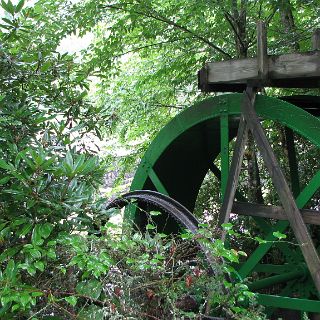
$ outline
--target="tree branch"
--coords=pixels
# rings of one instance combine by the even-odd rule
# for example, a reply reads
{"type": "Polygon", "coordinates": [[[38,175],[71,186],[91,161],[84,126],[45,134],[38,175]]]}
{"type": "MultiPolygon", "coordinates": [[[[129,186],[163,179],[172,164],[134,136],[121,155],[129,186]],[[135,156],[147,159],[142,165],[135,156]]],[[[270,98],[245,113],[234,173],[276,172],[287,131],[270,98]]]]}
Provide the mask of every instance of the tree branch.
{"type": "Polygon", "coordinates": [[[245,45],[242,40],[240,36],[233,23],[234,20],[232,16],[227,12],[225,12],[225,17],[226,19],[229,23],[231,27],[239,41],[242,47],[245,48],[245,45]]]}
{"type": "Polygon", "coordinates": [[[180,30],[191,35],[196,39],[203,42],[212,48],[219,52],[225,57],[231,59],[231,55],[207,39],[202,36],[197,34],[193,31],[173,21],[172,21],[165,17],[158,15],[158,13],[154,14],[136,10],[132,10],[122,7],[118,5],[104,5],[103,8],[108,9],[114,9],[124,11],[130,11],[143,16],[154,19],[172,26],[175,28],[180,30]]]}
{"type": "Polygon", "coordinates": [[[118,58],[124,55],[141,50],[152,47],[158,46],[164,44],[171,43],[182,40],[186,39],[190,39],[191,38],[186,38],[182,37],[180,38],[174,39],[151,44],[138,47],[132,49],[115,56],[114,57],[114,58],[118,58]]]}

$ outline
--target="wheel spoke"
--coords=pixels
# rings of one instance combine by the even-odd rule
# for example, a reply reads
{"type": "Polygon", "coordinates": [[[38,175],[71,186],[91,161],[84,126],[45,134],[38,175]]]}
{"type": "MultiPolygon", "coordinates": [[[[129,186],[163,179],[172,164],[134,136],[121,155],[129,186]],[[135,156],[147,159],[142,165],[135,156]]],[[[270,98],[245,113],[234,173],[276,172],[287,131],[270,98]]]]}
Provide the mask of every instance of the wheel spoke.
{"type": "Polygon", "coordinates": [[[153,168],[150,168],[149,171],[149,176],[157,191],[163,193],[161,194],[169,195],[168,191],[166,189],[156,173],[153,168]]]}
{"type": "MultiPolygon", "coordinates": [[[[241,267],[238,272],[243,279],[248,276],[254,268],[256,264],[260,261],[269,250],[273,244],[272,240],[273,241],[276,239],[273,234],[273,231],[278,231],[282,233],[289,226],[289,222],[287,220],[283,221],[278,221],[275,225],[272,231],[266,236],[265,240],[271,242],[264,243],[258,246],[258,247],[250,256],[247,260],[241,267]]],[[[306,187],[305,187],[296,200],[297,208],[303,208],[320,186],[320,169],[306,187]]]]}
{"type": "Polygon", "coordinates": [[[224,199],[224,197],[226,190],[228,178],[229,170],[229,122],[227,110],[221,110],[220,123],[220,145],[221,153],[220,151],[221,163],[221,173],[222,171],[221,180],[221,199],[224,199]]]}

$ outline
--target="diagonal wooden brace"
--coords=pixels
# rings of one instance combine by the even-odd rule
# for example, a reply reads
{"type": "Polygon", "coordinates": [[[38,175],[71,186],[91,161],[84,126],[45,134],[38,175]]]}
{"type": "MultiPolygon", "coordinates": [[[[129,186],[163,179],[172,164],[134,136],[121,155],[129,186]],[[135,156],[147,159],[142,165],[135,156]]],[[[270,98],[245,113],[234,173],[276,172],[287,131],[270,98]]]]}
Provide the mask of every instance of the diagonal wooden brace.
{"type": "MultiPolygon", "coordinates": [[[[238,182],[246,144],[248,137],[248,131],[247,124],[245,120],[243,115],[241,115],[240,121],[237,134],[236,141],[229,173],[226,188],[225,193],[220,211],[218,224],[221,225],[229,221],[230,213],[232,208],[236,190],[238,182]]],[[[243,103],[247,103],[246,99],[244,99],[243,103]]],[[[254,99],[255,95],[251,98],[254,99]]]]}
{"type": "Polygon", "coordinates": [[[293,230],[299,244],[308,267],[318,292],[320,295],[320,260],[302,216],[301,215],[296,203],[273,151],[269,143],[255,111],[251,96],[247,92],[244,93],[244,100],[247,101],[242,104],[242,112],[250,131],[251,131],[266,165],[283,207],[287,218],[293,230]]]}

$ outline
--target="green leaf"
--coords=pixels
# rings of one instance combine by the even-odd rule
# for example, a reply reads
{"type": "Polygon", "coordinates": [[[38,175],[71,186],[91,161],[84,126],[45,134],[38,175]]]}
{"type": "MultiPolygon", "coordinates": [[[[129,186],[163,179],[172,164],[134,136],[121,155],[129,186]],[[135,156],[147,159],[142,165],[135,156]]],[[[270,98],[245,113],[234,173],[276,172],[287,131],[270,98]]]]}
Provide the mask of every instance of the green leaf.
{"type": "Polygon", "coordinates": [[[29,249],[29,252],[32,258],[36,259],[40,259],[41,257],[41,252],[39,250],[35,249],[31,249],[30,251],[29,249]]]}
{"type": "Polygon", "coordinates": [[[34,276],[36,273],[36,269],[31,265],[27,265],[27,269],[26,267],[28,273],[32,276],[34,276]]]}
{"type": "Polygon", "coordinates": [[[0,168],[7,170],[10,170],[11,172],[12,167],[4,161],[5,160],[0,159],[0,168]]]}
{"type": "Polygon", "coordinates": [[[63,298],[71,305],[74,306],[77,304],[77,297],[73,296],[70,296],[68,297],[63,298]]]}
{"type": "Polygon", "coordinates": [[[98,299],[102,291],[102,287],[101,283],[97,280],[87,280],[89,281],[85,281],[78,283],[77,287],[76,285],[76,290],[79,294],[88,296],[94,299],[98,299]]]}
{"type": "Polygon", "coordinates": [[[67,152],[65,160],[66,162],[70,167],[71,168],[73,169],[73,158],[71,152],[69,152],[71,151],[67,152]]]}
{"type": "Polygon", "coordinates": [[[222,226],[224,230],[228,231],[232,229],[233,225],[230,223],[224,223],[220,226],[222,226]]]}
{"type": "Polygon", "coordinates": [[[30,232],[32,228],[33,224],[32,226],[32,223],[26,223],[19,232],[20,237],[21,236],[24,236],[30,232]]]}
{"type": "Polygon", "coordinates": [[[34,263],[34,267],[42,272],[44,271],[45,266],[43,262],[41,261],[37,261],[34,263]]]}
{"type": "Polygon", "coordinates": [[[5,270],[5,272],[8,278],[12,280],[15,278],[17,270],[14,260],[10,259],[5,270]]]}
{"type": "Polygon", "coordinates": [[[260,244],[268,243],[267,242],[267,241],[259,237],[255,237],[254,239],[260,244]]]}
{"type": "Polygon", "coordinates": [[[12,15],[14,15],[15,11],[15,9],[11,1],[9,0],[8,0],[7,4],[4,0],[1,0],[1,5],[4,10],[12,15]]]}
{"type": "Polygon", "coordinates": [[[16,6],[15,11],[16,13],[20,12],[23,7],[25,3],[25,0],[20,0],[18,4],[16,6]]]}
{"type": "Polygon", "coordinates": [[[0,185],[3,185],[7,183],[7,182],[12,178],[8,176],[6,177],[5,177],[1,179],[0,180],[0,185]]]}
{"type": "Polygon", "coordinates": [[[20,251],[21,247],[15,246],[13,247],[11,247],[3,251],[0,255],[0,263],[4,261],[9,258],[13,257],[16,253],[20,251]]]}
{"type": "Polygon", "coordinates": [[[90,305],[89,307],[85,308],[82,309],[79,314],[79,319],[92,320],[101,320],[105,319],[103,310],[101,308],[94,305],[90,305]]]}
{"type": "Polygon", "coordinates": [[[274,232],[273,231],[273,236],[279,239],[285,239],[287,236],[285,234],[281,233],[278,231],[274,232]]]}
{"type": "Polygon", "coordinates": [[[46,223],[40,226],[40,233],[41,237],[45,238],[45,239],[49,237],[53,229],[53,228],[52,224],[48,223],[46,223]]]}
{"type": "Polygon", "coordinates": [[[151,224],[147,224],[146,227],[147,230],[152,230],[156,229],[156,226],[155,226],[151,224]]]}
{"type": "Polygon", "coordinates": [[[26,306],[32,299],[30,295],[28,293],[24,292],[22,292],[19,297],[20,303],[23,305],[21,306],[26,306]]]}
{"type": "Polygon", "coordinates": [[[161,215],[161,212],[157,211],[150,211],[150,215],[152,216],[156,216],[161,215]]]}
{"type": "Polygon", "coordinates": [[[51,259],[56,259],[56,254],[54,250],[55,249],[50,248],[46,253],[47,257],[51,259]]]}
{"type": "Polygon", "coordinates": [[[19,309],[20,307],[20,305],[18,304],[14,304],[11,309],[12,313],[13,312],[19,309]]]}
{"type": "Polygon", "coordinates": [[[40,231],[41,225],[36,225],[33,230],[32,235],[32,236],[31,240],[33,244],[37,245],[41,245],[43,244],[43,240],[41,238],[41,233],[40,231]]]}

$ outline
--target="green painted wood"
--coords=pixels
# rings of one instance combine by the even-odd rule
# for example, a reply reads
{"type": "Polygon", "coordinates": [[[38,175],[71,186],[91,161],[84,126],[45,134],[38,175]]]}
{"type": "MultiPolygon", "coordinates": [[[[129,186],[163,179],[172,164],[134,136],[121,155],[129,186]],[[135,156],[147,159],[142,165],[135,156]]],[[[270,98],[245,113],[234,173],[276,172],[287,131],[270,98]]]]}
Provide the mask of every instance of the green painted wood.
{"type": "Polygon", "coordinates": [[[150,168],[149,171],[149,176],[157,191],[162,193],[166,195],[169,195],[166,189],[161,181],[158,176],[153,169],[154,168],[150,168]]]}
{"type": "MultiPolygon", "coordinates": [[[[228,110],[224,109],[220,111],[220,145],[221,175],[221,201],[223,201],[225,195],[227,184],[229,172],[229,127],[228,110]]],[[[221,105],[224,107],[227,105],[221,105]]]]}
{"type": "MultiPolygon", "coordinates": [[[[205,132],[219,128],[220,120],[221,104],[228,105],[230,139],[236,136],[236,130],[233,129],[232,122],[234,118],[240,116],[241,94],[231,94],[210,98],[197,104],[178,115],[164,127],[152,143],[140,164],[130,190],[143,189],[150,189],[154,188],[149,175],[149,168],[152,167],[170,195],[192,211],[203,177],[209,169],[209,161],[213,162],[220,153],[220,129],[213,135],[206,137],[205,132]],[[161,165],[168,156],[173,155],[178,158],[174,161],[170,158],[165,169],[161,165]],[[182,142],[187,145],[188,153],[181,146],[182,142]],[[209,141],[206,146],[202,141],[206,139],[209,141]],[[203,160],[202,167],[197,164],[203,160]],[[197,155],[192,158],[193,153],[197,155]]],[[[257,96],[256,103],[256,110],[259,117],[273,120],[287,126],[320,148],[320,120],[304,111],[288,103],[273,98],[262,96],[257,96]]],[[[310,184],[306,188],[301,194],[300,201],[305,203],[311,198],[307,194],[307,188],[319,188],[319,183],[310,184]]],[[[261,257],[269,250],[269,243],[259,246],[261,257]]],[[[286,221],[278,222],[276,227],[279,231],[284,230],[288,225],[286,221]]],[[[259,262],[260,258],[253,264],[253,268],[259,262]]]]}
{"type": "Polygon", "coordinates": [[[256,294],[257,298],[257,302],[265,306],[280,308],[295,310],[297,310],[307,312],[320,312],[320,301],[314,300],[295,298],[285,297],[273,295],[261,294],[256,294]]]}
{"type": "MultiPolygon", "coordinates": [[[[210,98],[198,103],[181,113],[169,122],[160,132],[154,140],[147,151],[137,171],[131,186],[131,190],[136,190],[143,186],[147,177],[147,173],[144,167],[145,159],[153,166],[156,162],[165,151],[181,134],[195,126],[210,119],[218,118],[220,114],[220,104],[228,104],[229,116],[235,115],[239,116],[242,94],[228,94],[210,98]]],[[[288,103],[274,98],[263,96],[257,96],[255,105],[257,113],[260,117],[277,121],[293,129],[316,145],[320,147],[320,140],[319,135],[320,123],[317,118],[303,111],[303,110],[288,103]]]]}
{"type": "Polygon", "coordinates": [[[254,271],[258,272],[262,272],[272,274],[279,274],[288,272],[296,268],[296,266],[292,264],[275,265],[273,264],[257,264],[254,269],[254,271]]]}
{"type": "MultiPolygon", "coordinates": [[[[234,200],[240,172],[241,170],[242,163],[245,150],[245,146],[247,141],[248,136],[248,132],[246,123],[243,117],[241,117],[239,126],[231,165],[230,172],[227,176],[227,182],[225,188],[225,195],[222,200],[222,205],[220,211],[218,224],[221,225],[224,223],[230,222],[229,221],[230,214],[234,200]]],[[[223,178],[223,171],[222,176],[223,178]]]]}
{"type": "Polygon", "coordinates": [[[254,291],[260,289],[267,288],[275,284],[286,282],[293,279],[296,279],[304,275],[306,271],[305,270],[301,268],[290,272],[286,272],[281,274],[269,277],[259,280],[255,281],[255,282],[248,285],[249,289],[254,291]]]}
{"type": "MultiPolygon", "coordinates": [[[[284,232],[289,225],[289,221],[280,221],[275,224],[273,229],[265,238],[266,241],[271,241],[260,245],[250,256],[246,262],[242,266],[238,272],[242,278],[247,277],[254,268],[255,266],[262,258],[268,251],[271,247],[276,239],[273,235],[274,231],[284,232]]],[[[297,203],[298,208],[302,208],[310,199],[320,186],[320,171],[318,171],[316,175],[312,178],[308,185],[305,187],[296,200],[296,205],[297,203]]]]}

